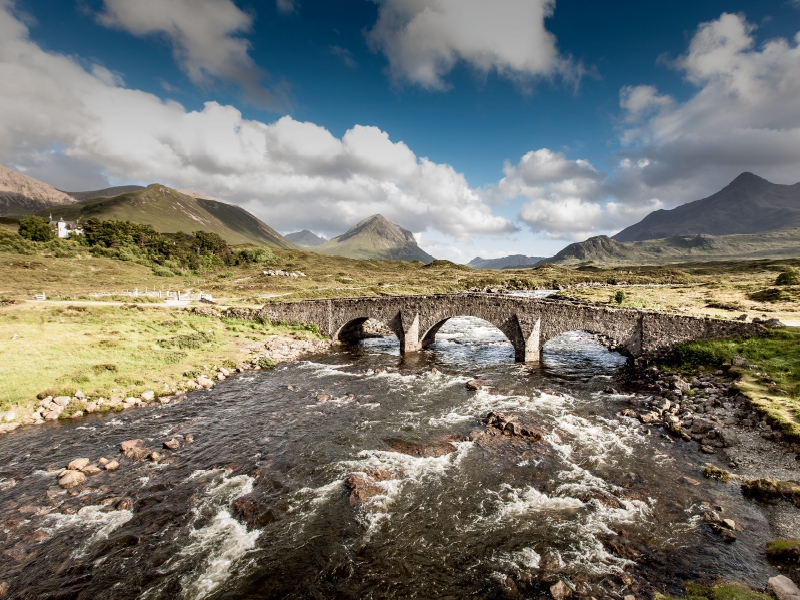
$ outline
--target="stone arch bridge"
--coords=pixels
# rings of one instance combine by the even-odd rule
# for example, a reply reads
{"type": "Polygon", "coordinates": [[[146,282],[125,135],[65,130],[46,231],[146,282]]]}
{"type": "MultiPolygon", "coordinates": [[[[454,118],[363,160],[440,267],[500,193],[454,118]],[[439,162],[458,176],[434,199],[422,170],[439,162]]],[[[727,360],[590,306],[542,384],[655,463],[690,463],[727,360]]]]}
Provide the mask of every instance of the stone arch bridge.
{"type": "Polygon", "coordinates": [[[385,324],[398,336],[402,353],[418,351],[433,343],[437,332],[451,317],[470,316],[486,320],[502,331],[514,347],[516,362],[539,362],[541,346],[562,332],[581,330],[604,337],[608,343],[621,348],[634,358],[661,355],[676,344],[691,340],[758,335],[764,331],[761,325],[737,321],[666,314],[631,308],[603,306],[558,299],[538,298],[482,293],[450,294],[330,299],[266,304],[258,315],[265,320],[316,324],[322,333],[336,339],[356,339],[361,326],[367,319],[374,319],[385,324]]]}

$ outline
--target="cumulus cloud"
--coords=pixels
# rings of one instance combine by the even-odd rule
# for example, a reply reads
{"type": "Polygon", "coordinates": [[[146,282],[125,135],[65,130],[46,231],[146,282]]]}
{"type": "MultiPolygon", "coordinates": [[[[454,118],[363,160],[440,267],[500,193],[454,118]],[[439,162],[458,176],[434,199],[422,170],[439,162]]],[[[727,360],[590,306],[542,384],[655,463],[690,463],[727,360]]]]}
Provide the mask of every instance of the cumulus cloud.
{"type": "MultiPolygon", "coordinates": [[[[515,229],[508,220],[493,215],[488,205],[453,167],[427,160],[376,127],[355,125],[339,139],[321,126],[284,117],[270,124],[244,118],[237,108],[208,101],[202,110],[188,111],[178,103],[123,86],[119,79],[100,69],[86,68],[74,57],[44,51],[29,39],[27,27],[10,13],[11,0],[0,0],[0,121],[0,161],[43,173],[67,156],[71,165],[106,176],[112,183],[136,181],[146,183],[157,181],[176,187],[198,189],[244,206],[281,231],[307,228],[330,235],[340,233],[362,218],[378,212],[417,233],[430,228],[463,240],[473,234],[498,234],[515,229]]],[[[49,183],[63,185],[52,178],[61,171],[52,167],[49,183]]],[[[82,187],[70,180],[69,187],[82,187]]]]}
{"type": "Polygon", "coordinates": [[[506,198],[526,198],[519,211],[519,219],[548,238],[578,240],[602,232],[614,231],[631,222],[639,219],[660,206],[658,201],[630,204],[620,201],[616,196],[616,189],[623,179],[616,179],[598,170],[588,161],[567,159],[563,153],[557,153],[545,148],[525,154],[516,165],[505,163],[504,176],[489,192],[491,196],[506,198]]]}
{"type": "Polygon", "coordinates": [[[546,29],[544,20],[553,14],[555,0],[496,0],[492,3],[481,0],[373,0],[379,4],[379,15],[376,23],[366,36],[371,49],[384,53],[389,62],[389,73],[396,82],[408,82],[432,90],[443,90],[449,87],[444,78],[459,61],[465,61],[484,75],[494,69],[501,75],[517,81],[527,81],[533,78],[559,75],[577,84],[583,68],[558,52],[555,36],[546,29]]]}
{"type": "Polygon", "coordinates": [[[649,86],[630,87],[622,89],[621,102],[626,125],[622,133],[622,141],[628,148],[625,155],[635,161],[648,161],[641,173],[641,182],[652,190],[683,180],[686,193],[668,199],[669,205],[692,198],[688,193],[711,193],[747,169],[776,182],[795,183],[800,176],[800,32],[791,40],[771,39],[758,46],[755,37],[756,28],[741,15],[725,13],[716,20],[701,24],[690,43],[687,52],[671,63],[698,90],[692,97],[681,103],[649,86]]]}
{"type": "MultiPolygon", "coordinates": [[[[251,32],[253,17],[240,9],[230,0],[139,0],[132,2],[125,0],[104,0],[104,10],[96,18],[105,26],[119,28],[137,36],[160,35],[169,40],[177,63],[195,84],[206,86],[218,80],[235,83],[243,88],[246,101],[270,108],[278,109],[287,105],[287,97],[283,90],[268,90],[261,85],[266,73],[257,66],[249,54],[251,44],[240,35],[251,32]]],[[[285,0],[284,4],[293,5],[285,0]]]]}

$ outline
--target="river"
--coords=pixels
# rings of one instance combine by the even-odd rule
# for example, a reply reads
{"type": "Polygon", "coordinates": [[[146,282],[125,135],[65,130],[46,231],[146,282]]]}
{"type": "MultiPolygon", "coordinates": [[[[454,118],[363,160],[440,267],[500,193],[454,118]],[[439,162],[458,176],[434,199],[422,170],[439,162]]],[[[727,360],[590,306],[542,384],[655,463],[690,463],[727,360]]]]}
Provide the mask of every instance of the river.
{"type": "Polygon", "coordinates": [[[763,548],[770,532],[761,512],[731,486],[701,477],[698,466],[709,460],[694,445],[674,441],[618,413],[631,396],[603,394],[605,387],[625,388],[626,360],[580,332],[563,334],[544,347],[541,367],[513,363],[513,348],[496,328],[473,317],[449,320],[429,350],[402,358],[395,338],[379,338],[263,372],[250,372],[231,378],[211,390],[190,393],[184,402],[22,429],[0,439],[0,513],[6,538],[0,541],[0,582],[8,583],[8,597],[117,599],[138,598],[479,598],[538,597],[561,579],[578,595],[678,593],[684,581],[716,573],[761,586],[776,571],[764,561],[763,548]],[[62,491],[49,471],[77,458],[119,458],[119,443],[141,437],[152,450],[183,434],[195,436],[159,463],[126,461],[118,471],[93,475],[79,493],[62,491]],[[503,443],[487,446],[468,439],[489,411],[514,412],[548,432],[537,451],[503,443]],[[344,481],[348,474],[372,468],[393,474],[361,507],[351,507],[344,481]],[[713,505],[745,527],[734,543],[726,543],[702,523],[701,513],[713,505]],[[400,442],[422,444],[452,440],[454,451],[439,457],[412,456],[395,450],[400,442]],[[477,376],[486,387],[469,392],[464,384],[477,376]],[[123,496],[133,499],[131,510],[113,510],[123,496]]]}

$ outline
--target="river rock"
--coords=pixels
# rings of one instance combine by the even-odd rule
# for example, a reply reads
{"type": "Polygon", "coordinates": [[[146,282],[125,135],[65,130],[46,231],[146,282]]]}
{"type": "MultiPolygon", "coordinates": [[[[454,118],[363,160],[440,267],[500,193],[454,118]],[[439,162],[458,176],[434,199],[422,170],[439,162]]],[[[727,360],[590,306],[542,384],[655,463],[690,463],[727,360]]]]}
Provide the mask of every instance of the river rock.
{"type": "Polygon", "coordinates": [[[105,470],[108,471],[114,471],[118,469],[119,465],[118,461],[114,460],[111,461],[104,465],[105,470]]]}
{"type": "Polygon", "coordinates": [[[570,589],[563,581],[559,581],[550,587],[550,594],[554,600],[563,600],[569,597],[571,593],[570,589]]]}
{"type": "Polygon", "coordinates": [[[133,510],[133,500],[129,497],[125,497],[118,502],[115,507],[116,510],[133,510]]]}
{"type": "Polygon", "coordinates": [[[198,386],[208,389],[214,387],[214,382],[206,376],[201,375],[195,379],[198,386]]]}
{"type": "Polygon", "coordinates": [[[57,405],[63,407],[67,406],[71,400],[72,399],[68,396],[58,396],[60,397],[55,397],[52,402],[53,402],[57,405]]]}
{"type": "Polygon", "coordinates": [[[0,422],[8,422],[15,421],[18,417],[18,413],[12,409],[7,411],[0,412],[0,422]]]}
{"type": "Polygon", "coordinates": [[[682,393],[685,393],[691,390],[691,385],[687,382],[677,377],[672,381],[671,388],[682,393]]]}
{"type": "Polygon", "coordinates": [[[81,470],[90,464],[90,460],[86,458],[79,458],[75,459],[68,464],[67,469],[72,470],[81,470]]]}
{"type": "Polygon", "coordinates": [[[695,418],[692,423],[692,427],[691,430],[692,434],[704,434],[709,432],[713,430],[716,426],[715,422],[709,419],[703,418],[695,418]]]}
{"type": "Polygon", "coordinates": [[[157,462],[163,458],[162,454],[156,451],[152,451],[148,456],[149,459],[154,462],[157,462]]]}
{"type": "Polygon", "coordinates": [[[59,477],[58,485],[65,489],[71,489],[81,485],[86,481],[86,477],[82,472],[74,470],[68,470],[59,477]]]}
{"type": "Polygon", "coordinates": [[[385,490],[380,486],[375,485],[376,483],[393,479],[394,477],[392,473],[386,470],[374,468],[368,468],[361,472],[352,473],[345,479],[344,484],[350,491],[348,502],[350,506],[355,508],[363,505],[365,501],[372,497],[385,494],[385,490]]]}
{"type": "Polygon", "coordinates": [[[109,463],[109,460],[104,457],[102,457],[97,461],[100,466],[104,466],[109,463]]]}
{"type": "Polygon", "coordinates": [[[331,396],[326,394],[318,394],[316,397],[316,401],[321,403],[323,402],[327,402],[331,400],[331,396]]]}
{"type": "Polygon", "coordinates": [[[126,451],[133,448],[142,447],[144,444],[143,440],[139,439],[133,439],[120,443],[120,451],[124,453],[126,451]]]}
{"type": "Polygon", "coordinates": [[[2,423],[0,426],[0,434],[5,434],[10,432],[14,430],[20,426],[20,423],[2,423]]]}
{"type": "Polygon", "coordinates": [[[456,447],[452,444],[448,442],[437,442],[422,444],[397,440],[390,441],[390,450],[396,452],[413,456],[428,458],[433,458],[443,456],[456,451],[456,447]]]}
{"type": "Polygon", "coordinates": [[[178,449],[180,447],[180,443],[177,439],[173,438],[172,439],[163,443],[163,446],[165,449],[174,450],[178,449]]]}
{"type": "Polygon", "coordinates": [[[469,380],[465,385],[466,389],[472,391],[477,391],[482,389],[482,387],[481,383],[477,380],[469,380]]]}
{"type": "Polygon", "coordinates": [[[782,575],[781,575],[768,579],[767,589],[773,593],[779,600],[800,600],[800,591],[796,585],[788,578],[782,575]]]}
{"type": "Polygon", "coordinates": [[[88,465],[81,470],[84,474],[89,475],[93,475],[97,474],[101,472],[100,468],[94,465],[88,465]]]}
{"type": "Polygon", "coordinates": [[[149,456],[151,452],[147,448],[139,447],[131,447],[123,452],[124,456],[129,459],[135,461],[140,461],[145,459],[149,456]]]}
{"type": "Polygon", "coordinates": [[[509,436],[522,438],[528,441],[537,442],[541,442],[545,434],[544,431],[528,423],[524,422],[516,415],[510,415],[503,413],[491,411],[482,422],[491,430],[494,430],[509,436]]]}
{"type": "Polygon", "coordinates": [[[58,419],[61,413],[61,410],[52,410],[50,411],[44,415],[44,419],[47,421],[53,421],[58,419]]]}
{"type": "Polygon", "coordinates": [[[90,414],[96,412],[97,412],[98,408],[99,408],[96,402],[87,402],[87,403],[84,408],[86,412],[90,414]]]}
{"type": "Polygon", "coordinates": [[[155,397],[155,394],[153,390],[148,390],[143,392],[140,396],[143,401],[148,402],[152,401],[155,397]]]}
{"type": "Polygon", "coordinates": [[[747,367],[748,365],[748,361],[744,358],[740,356],[734,356],[731,360],[731,365],[735,367],[747,367]]]}

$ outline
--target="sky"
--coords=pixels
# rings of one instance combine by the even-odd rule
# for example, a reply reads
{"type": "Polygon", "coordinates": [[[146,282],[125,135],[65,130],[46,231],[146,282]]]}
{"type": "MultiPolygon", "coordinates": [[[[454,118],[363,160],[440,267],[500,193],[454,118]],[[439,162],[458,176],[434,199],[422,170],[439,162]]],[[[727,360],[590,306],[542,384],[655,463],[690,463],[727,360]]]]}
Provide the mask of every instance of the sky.
{"type": "Polygon", "coordinates": [[[596,235],[612,235],[651,212],[712,195],[745,170],[784,185],[800,181],[800,0],[629,1],[521,0],[0,0],[0,163],[69,192],[117,185],[158,183],[200,191],[244,207],[282,233],[307,229],[330,238],[376,212],[413,231],[421,247],[436,257],[458,262],[516,254],[548,257],[570,243],[596,235]]]}

